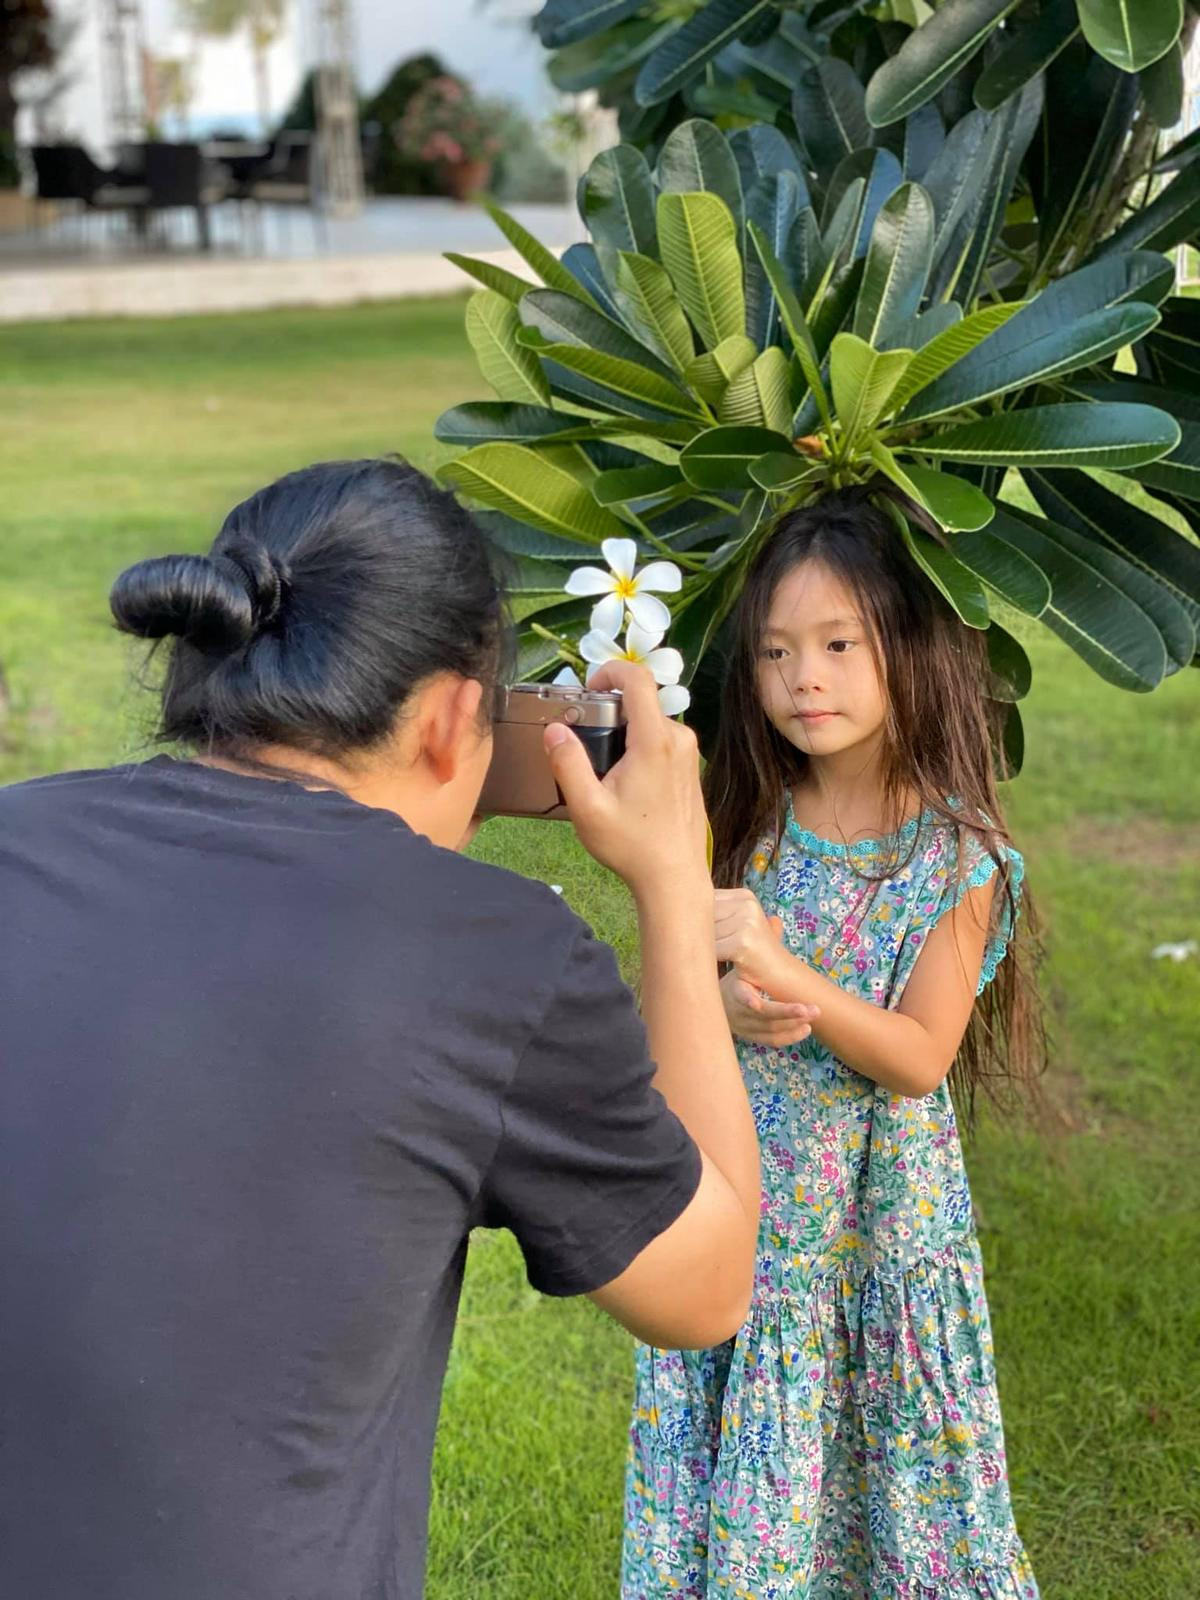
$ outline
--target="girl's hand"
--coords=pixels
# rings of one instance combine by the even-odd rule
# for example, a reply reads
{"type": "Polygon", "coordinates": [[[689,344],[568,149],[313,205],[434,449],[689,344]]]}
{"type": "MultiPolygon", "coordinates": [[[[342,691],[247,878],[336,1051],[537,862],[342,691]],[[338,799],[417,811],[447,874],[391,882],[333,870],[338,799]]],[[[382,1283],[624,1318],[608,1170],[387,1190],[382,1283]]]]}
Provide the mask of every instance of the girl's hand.
{"type": "Polygon", "coordinates": [[[747,889],[715,890],[715,939],[717,960],[732,963],[737,972],[757,989],[771,991],[774,987],[770,979],[779,969],[781,956],[787,955],[782,946],[782,924],[777,916],[768,919],[754,893],[747,889]]]}
{"type": "Polygon", "coordinates": [[[785,1048],[801,1041],[811,1035],[813,1022],[820,1014],[820,1008],[799,1003],[780,1003],[765,997],[761,991],[741,975],[736,968],[729,971],[720,983],[722,1000],[731,1031],[737,1038],[774,1048],[785,1048]]]}

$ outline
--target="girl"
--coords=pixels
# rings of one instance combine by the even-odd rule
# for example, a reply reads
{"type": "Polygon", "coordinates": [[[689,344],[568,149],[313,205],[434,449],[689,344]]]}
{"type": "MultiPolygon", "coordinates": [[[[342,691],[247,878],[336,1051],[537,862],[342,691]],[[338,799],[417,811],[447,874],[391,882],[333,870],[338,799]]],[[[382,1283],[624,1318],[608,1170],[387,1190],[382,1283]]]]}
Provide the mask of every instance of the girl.
{"type": "Polygon", "coordinates": [[[994,785],[984,636],[963,626],[912,564],[890,518],[863,489],[839,493],[784,518],[752,568],[733,620],[734,644],[707,793],[714,838],[717,958],[731,964],[722,986],[760,1136],[763,1183],[758,1261],[750,1316],[734,1341],[702,1352],[639,1348],[627,1491],[623,1600],[982,1600],[1036,1600],[1037,1587],[1013,1523],[981,1265],[948,1075],[969,1113],[976,1084],[995,1074],[1030,1077],[1040,1036],[1024,962],[1007,953],[1016,922],[1023,861],[1009,843],[994,785]]]}

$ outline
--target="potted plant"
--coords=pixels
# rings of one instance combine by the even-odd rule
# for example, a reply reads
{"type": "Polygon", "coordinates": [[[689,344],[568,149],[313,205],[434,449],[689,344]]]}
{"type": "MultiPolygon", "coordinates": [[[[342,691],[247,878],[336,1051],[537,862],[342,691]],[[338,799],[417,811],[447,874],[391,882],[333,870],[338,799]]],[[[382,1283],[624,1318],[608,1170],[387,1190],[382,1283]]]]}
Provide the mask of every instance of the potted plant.
{"type": "Polygon", "coordinates": [[[414,94],[401,118],[393,127],[393,137],[402,156],[434,167],[444,191],[460,202],[487,186],[500,140],[487,128],[484,110],[467,85],[447,73],[429,80],[414,94]]]}

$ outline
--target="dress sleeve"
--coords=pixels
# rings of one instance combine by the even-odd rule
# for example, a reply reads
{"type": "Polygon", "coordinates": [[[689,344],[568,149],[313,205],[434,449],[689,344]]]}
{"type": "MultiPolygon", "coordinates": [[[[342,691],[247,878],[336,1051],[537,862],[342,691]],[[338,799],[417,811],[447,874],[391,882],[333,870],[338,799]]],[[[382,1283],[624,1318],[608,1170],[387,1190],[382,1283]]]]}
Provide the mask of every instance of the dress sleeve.
{"type": "MultiPolygon", "coordinates": [[[[921,889],[906,935],[913,964],[925,939],[941,919],[962,902],[967,893],[990,882],[999,872],[999,864],[983,839],[963,829],[958,836],[962,842],[956,845],[948,835],[946,847],[939,853],[921,889]],[[962,850],[961,871],[957,855],[962,850]]],[[[1023,856],[1007,843],[998,846],[1005,866],[1004,881],[999,883],[992,903],[991,922],[977,989],[977,995],[992,981],[1008,949],[1020,907],[1024,870],[1023,856]]]]}
{"type": "Polygon", "coordinates": [[[569,954],[559,984],[506,1092],[501,1109],[501,1138],[478,1200],[482,1226],[511,1228],[521,1247],[531,1285],[550,1296],[587,1293],[614,1279],[683,1212],[698,1188],[701,1168],[699,1150],[651,1081],[653,1074],[644,1027],[611,950],[582,928],[569,954]]]}

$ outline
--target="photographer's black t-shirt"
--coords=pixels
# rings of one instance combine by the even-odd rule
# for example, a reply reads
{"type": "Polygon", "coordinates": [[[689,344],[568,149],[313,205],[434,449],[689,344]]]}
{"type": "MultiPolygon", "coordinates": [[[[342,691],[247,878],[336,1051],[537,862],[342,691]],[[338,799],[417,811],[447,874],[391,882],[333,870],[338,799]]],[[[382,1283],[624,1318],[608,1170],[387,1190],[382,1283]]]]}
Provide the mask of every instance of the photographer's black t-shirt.
{"type": "Polygon", "coordinates": [[[393,816],[337,794],[158,758],[142,765],[54,777],[0,791],[0,1595],[12,1600],[416,1600],[422,1591],[430,1452],[470,1228],[505,1226],[518,1236],[532,1284],[549,1295],[577,1294],[607,1283],[684,1210],[699,1183],[699,1152],[651,1085],[644,1030],[610,953],[548,888],[433,846],[393,816]]]}

